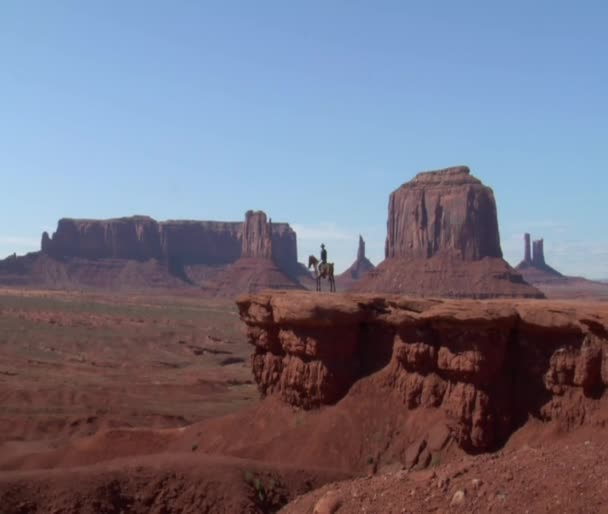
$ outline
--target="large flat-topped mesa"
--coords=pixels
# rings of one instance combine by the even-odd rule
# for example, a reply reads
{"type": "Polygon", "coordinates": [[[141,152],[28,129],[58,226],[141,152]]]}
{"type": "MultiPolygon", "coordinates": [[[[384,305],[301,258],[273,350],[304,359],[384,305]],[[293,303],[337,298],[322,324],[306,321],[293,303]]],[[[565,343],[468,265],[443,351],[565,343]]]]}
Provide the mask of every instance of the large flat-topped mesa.
{"type": "Polygon", "coordinates": [[[422,172],[392,192],[389,199],[385,259],[378,267],[352,286],[350,290],[408,294],[419,296],[436,296],[465,298],[524,297],[542,297],[542,293],[525,282],[522,277],[503,260],[498,225],[496,203],[492,189],[470,174],[469,167],[457,166],[434,171],[422,172]]]}
{"type": "Polygon", "coordinates": [[[215,295],[255,291],[262,288],[299,288],[298,277],[302,272],[297,259],[297,241],[295,233],[289,224],[272,222],[263,211],[247,211],[244,222],[181,220],[157,221],[147,216],[136,216],[106,219],[85,219],[63,218],[59,220],[56,231],[50,235],[45,231],[42,236],[41,251],[17,258],[15,262],[0,259],[0,284],[60,287],[86,287],[120,289],[195,287],[215,295]]]}
{"type": "Polygon", "coordinates": [[[273,223],[271,228],[263,212],[247,211],[245,222],[206,221],[190,220],[171,220],[160,222],[146,216],[135,216],[102,220],[62,218],[58,223],[57,230],[50,236],[45,232],[42,237],[42,252],[55,257],[109,258],[147,260],[152,259],[175,259],[182,263],[228,264],[243,256],[255,258],[275,258],[282,263],[297,266],[297,250],[295,233],[287,223],[273,223]],[[272,252],[276,244],[277,250],[272,252]]]}
{"type": "Polygon", "coordinates": [[[467,167],[462,166],[420,173],[412,180],[402,185],[389,196],[388,230],[386,245],[386,258],[428,258],[441,253],[448,254],[467,260],[478,260],[484,257],[502,257],[499,234],[495,199],[491,188],[483,185],[481,181],[471,175],[467,167]]]}

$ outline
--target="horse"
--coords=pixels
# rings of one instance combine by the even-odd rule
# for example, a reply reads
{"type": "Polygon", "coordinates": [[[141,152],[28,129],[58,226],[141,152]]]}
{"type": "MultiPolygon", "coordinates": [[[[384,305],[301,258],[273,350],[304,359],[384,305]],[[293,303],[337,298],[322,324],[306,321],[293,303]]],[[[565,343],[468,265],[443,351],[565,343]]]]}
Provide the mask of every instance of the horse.
{"type": "Polygon", "coordinates": [[[319,267],[319,260],[313,255],[309,255],[308,268],[314,267],[315,276],[316,280],[316,291],[321,291],[321,278],[326,278],[329,280],[330,288],[330,292],[335,292],[336,288],[334,274],[334,263],[328,263],[325,265],[325,269],[323,273],[320,272],[319,267]]]}

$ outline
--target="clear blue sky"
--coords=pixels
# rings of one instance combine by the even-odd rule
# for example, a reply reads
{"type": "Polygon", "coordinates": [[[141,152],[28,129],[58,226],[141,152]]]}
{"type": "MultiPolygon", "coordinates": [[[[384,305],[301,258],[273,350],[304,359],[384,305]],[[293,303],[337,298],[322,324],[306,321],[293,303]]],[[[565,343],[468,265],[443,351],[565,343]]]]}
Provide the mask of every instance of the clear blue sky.
{"type": "Polygon", "coordinates": [[[0,255],[38,249],[41,231],[54,229],[60,217],[111,217],[145,213],[160,220],[171,218],[241,220],[246,209],[263,209],[276,221],[288,221],[298,230],[300,261],[324,242],[341,270],[354,259],[359,232],[367,239],[368,254],[375,263],[382,259],[389,193],[418,172],[463,163],[496,192],[503,251],[513,265],[521,259],[523,231],[544,237],[547,262],[566,273],[608,278],[608,1],[528,1],[248,1],[4,0],[0,10],[0,255]]]}

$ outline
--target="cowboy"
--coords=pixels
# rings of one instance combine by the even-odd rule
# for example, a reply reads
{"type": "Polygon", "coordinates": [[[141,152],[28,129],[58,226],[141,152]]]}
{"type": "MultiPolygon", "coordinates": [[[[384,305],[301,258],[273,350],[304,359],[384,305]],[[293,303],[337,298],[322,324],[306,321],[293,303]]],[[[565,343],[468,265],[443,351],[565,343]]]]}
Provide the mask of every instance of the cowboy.
{"type": "Polygon", "coordinates": [[[327,252],[324,244],[321,244],[321,248],[320,261],[319,270],[322,276],[326,276],[327,264],[327,252]]]}

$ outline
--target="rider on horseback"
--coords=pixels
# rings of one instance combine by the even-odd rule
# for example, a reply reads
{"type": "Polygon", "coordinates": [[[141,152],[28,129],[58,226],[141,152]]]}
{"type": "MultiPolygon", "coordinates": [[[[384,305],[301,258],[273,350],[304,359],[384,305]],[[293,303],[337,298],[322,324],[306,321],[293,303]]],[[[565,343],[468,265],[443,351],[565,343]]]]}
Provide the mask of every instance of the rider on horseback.
{"type": "Polygon", "coordinates": [[[325,277],[327,273],[327,252],[324,244],[321,244],[321,251],[320,258],[319,271],[321,276],[325,278],[325,277]]]}

